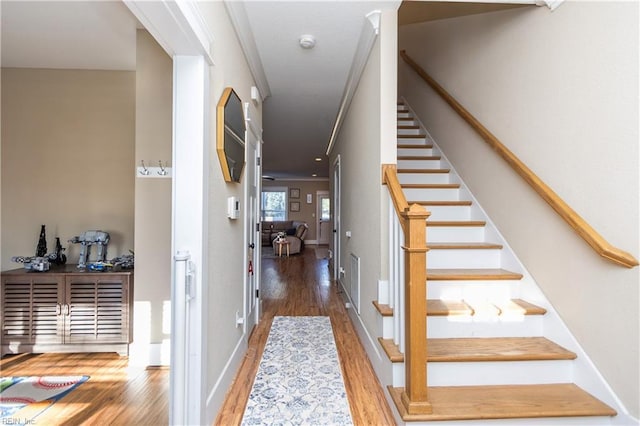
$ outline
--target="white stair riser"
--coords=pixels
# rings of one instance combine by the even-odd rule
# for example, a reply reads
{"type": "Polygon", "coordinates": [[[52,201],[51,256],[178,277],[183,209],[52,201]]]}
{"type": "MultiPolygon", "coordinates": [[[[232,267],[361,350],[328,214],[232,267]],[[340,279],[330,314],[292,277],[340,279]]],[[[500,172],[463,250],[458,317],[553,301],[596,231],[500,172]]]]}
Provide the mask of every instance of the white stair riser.
{"type": "Polygon", "coordinates": [[[429,386],[462,386],[485,385],[534,384],[548,384],[566,382],[571,382],[571,360],[538,360],[534,361],[473,362],[428,362],[427,367],[427,376],[429,380],[429,386]]]}
{"type": "Polygon", "coordinates": [[[419,169],[419,168],[424,169],[437,169],[441,168],[441,160],[403,160],[399,159],[397,162],[397,168],[402,169],[402,168],[419,169]]]}
{"type": "Polygon", "coordinates": [[[440,188],[436,189],[414,188],[403,188],[403,190],[407,199],[416,200],[452,201],[456,201],[459,200],[459,188],[440,188]]]}
{"type": "Polygon", "coordinates": [[[471,214],[471,206],[424,206],[431,214],[429,220],[437,221],[456,220],[464,221],[465,220],[470,220],[471,214]]]}
{"type": "Polygon", "coordinates": [[[542,336],[543,332],[543,317],[540,315],[523,315],[518,319],[499,316],[480,316],[453,315],[448,317],[432,316],[428,316],[427,329],[427,336],[431,338],[461,338],[484,337],[521,337],[542,336]]]}
{"type": "Polygon", "coordinates": [[[398,173],[398,177],[401,184],[436,184],[449,183],[449,173],[398,173]]]}
{"type": "Polygon", "coordinates": [[[398,137],[397,139],[397,143],[400,144],[405,144],[405,142],[410,143],[417,142],[423,145],[427,143],[427,139],[425,135],[420,137],[414,137],[406,138],[398,137]]]}
{"type": "MultiPolygon", "coordinates": [[[[427,280],[427,293],[429,299],[458,300],[464,300],[473,303],[476,301],[496,301],[514,299],[520,297],[520,292],[519,281],[514,280],[427,280]]],[[[426,267],[430,268],[428,262],[426,267]]]]}
{"type": "Polygon", "coordinates": [[[380,318],[382,318],[381,323],[382,335],[381,337],[385,339],[389,339],[394,337],[394,332],[393,317],[385,316],[384,317],[380,315],[380,318]]]}
{"type": "Polygon", "coordinates": [[[500,268],[501,262],[501,249],[432,249],[427,254],[427,263],[430,268],[500,268]]]}
{"type": "Polygon", "coordinates": [[[410,112],[406,111],[398,111],[397,114],[397,118],[408,118],[412,117],[412,114],[410,112]]]}
{"type": "MultiPolygon", "coordinates": [[[[398,156],[431,156],[435,155],[432,148],[398,148],[398,156]]],[[[412,145],[420,146],[424,146],[426,144],[423,140],[418,143],[412,143],[412,145]]],[[[407,141],[414,142],[417,140],[412,138],[413,139],[407,139],[407,141]]]]}
{"type": "Polygon", "coordinates": [[[410,126],[417,125],[419,124],[411,117],[404,118],[402,117],[398,117],[397,122],[397,126],[407,126],[412,125],[410,126]]]}
{"type": "Polygon", "coordinates": [[[484,242],[484,227],[427,227],[426,236],[427,242],[484,242]]]}
{"type": "Polygon", "coordinates": [[[404,126],[407,124],[398,124],[397,133],[399,135],[408,135],[425,134],[418,128],[412,128],[410,129],[402,128],[399,126],[404,126]]]}
{"type": "Polygon", "coordinates": [[[405,138],[398,141],[397,139],[397,143],[404,145],[410,145],[423,146],[427,144],[431,145],[432,144],[431,140],[427,139],[407,138],[405,138]]]}
{"type": "Polygon", "coordinates": [[[405,372],[404,363],[392,363],[392,373],[393,381],[392,386],[397,387],[404,387],[405,381],[405,372]]]}

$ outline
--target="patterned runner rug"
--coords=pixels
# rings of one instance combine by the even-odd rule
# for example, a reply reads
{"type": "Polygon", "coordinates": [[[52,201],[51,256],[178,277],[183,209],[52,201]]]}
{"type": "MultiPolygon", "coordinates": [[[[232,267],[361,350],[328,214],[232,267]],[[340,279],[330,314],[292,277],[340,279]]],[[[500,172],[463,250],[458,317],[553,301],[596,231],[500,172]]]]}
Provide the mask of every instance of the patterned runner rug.
{"type": "Polygon", "coordinates": [[[0,424],[21,424],[34,423],[37,416],[89,378],[88,376],[46,376],[41,377],[33,376],[29,377],[0,377],[0,424]]]}
{"type": "Polygon", "coordinates": [[[242,425],[353,425],[352,421],[331,325],[329,317],[316,316],[300,317],[290,317],[278,316],[274,319],[244,415],[242,425]]]}

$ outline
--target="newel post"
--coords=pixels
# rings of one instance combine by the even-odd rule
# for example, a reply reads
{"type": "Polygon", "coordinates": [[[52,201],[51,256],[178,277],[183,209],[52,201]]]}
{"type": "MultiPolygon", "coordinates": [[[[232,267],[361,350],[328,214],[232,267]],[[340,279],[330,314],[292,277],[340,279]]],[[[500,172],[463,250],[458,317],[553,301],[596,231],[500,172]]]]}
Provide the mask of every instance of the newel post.
{"type": "Polygon", "coordinates": [[[432,407],[428,401],[427,388],[427,355],[426,302],[427,298],[426,267],[426,255],[427,251],[426,238],[426,219],[431,215],[425,208],[416,204],[414,204],[402,213],[405,224],[405,245],[403,249],[405,253],[405,383],[405,389],[401,396],[403,404],[409,414],[428,414],[432,412],[432,407]]]}

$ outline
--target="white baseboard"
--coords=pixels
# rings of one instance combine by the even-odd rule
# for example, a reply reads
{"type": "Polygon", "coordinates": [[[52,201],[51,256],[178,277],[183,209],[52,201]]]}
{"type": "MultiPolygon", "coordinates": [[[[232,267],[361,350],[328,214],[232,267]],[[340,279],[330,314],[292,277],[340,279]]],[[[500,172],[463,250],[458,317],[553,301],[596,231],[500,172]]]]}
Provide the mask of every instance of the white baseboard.
{"type": "Polygon", "coordinates": [[[129,366],[141,366],[145,367],[150,366],[170,366],[170,339],[167,339],[160,343],[150,343],[136,344],[134,341],[129,347],[129,366]]]}
{"type": "Polygon", "coordinates": [[[212,424],[214,423],[219,410],[223,403],[227,392],[233,381],[247,350],[247,339],[245,334],[237,343],[234,350],[208,395],[205,408],[206,424],[212,424]]]}

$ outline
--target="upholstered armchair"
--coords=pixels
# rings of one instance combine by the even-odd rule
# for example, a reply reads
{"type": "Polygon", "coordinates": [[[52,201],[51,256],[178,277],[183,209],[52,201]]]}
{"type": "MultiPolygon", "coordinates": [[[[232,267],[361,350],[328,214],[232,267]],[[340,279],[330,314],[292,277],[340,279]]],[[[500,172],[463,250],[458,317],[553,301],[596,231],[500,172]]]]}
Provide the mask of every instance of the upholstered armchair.
{"type": "MultiPolygon", "coordinates": [[[[308,224],[299,222],[301,223],[296,223],[297,225],[294,232],[290,231],[292,230],[285,231],[285,237],[289,244],[289,254],[295,254],[299,253],[303,250],[304,246],[304,239],[308,230],[308,224]]],[[[277,243],[274,241],[278,233],[274,234],[271,243],[275,253],[279,252],[278,251],[277,243]]]]}

